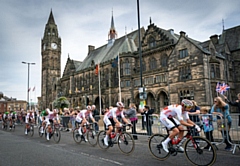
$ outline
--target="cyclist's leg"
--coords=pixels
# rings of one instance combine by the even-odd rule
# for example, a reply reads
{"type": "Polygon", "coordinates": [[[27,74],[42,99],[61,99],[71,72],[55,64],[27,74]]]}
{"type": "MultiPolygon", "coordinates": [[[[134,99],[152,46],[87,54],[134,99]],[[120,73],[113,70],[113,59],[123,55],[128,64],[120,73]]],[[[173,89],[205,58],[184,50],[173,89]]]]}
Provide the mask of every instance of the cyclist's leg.
{"type": "Polygon", "coordinates": [[[115,122],[111,119],[109,119],[106,115],[104,118],[104,124],[105,124],[107,129],[109,130],[106,131],[106,135],[104,139],[104,143],[107,147],[108,146],[108,142],[109,136],[113,129],[114,123],[115,122]]]}

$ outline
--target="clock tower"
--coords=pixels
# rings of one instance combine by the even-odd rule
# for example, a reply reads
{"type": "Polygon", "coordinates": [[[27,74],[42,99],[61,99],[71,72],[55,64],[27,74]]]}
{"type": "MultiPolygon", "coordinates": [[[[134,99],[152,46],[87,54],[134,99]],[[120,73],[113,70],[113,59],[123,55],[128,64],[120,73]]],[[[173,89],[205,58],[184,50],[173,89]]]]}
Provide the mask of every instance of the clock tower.
{"type": "Polygon", "coordinates": [[[53,15],[51,10],[48,21],[45,27],[44,34],[44,35],[41,41],[41,45],[42,65],[42,72],[41,103],[41,108],[44,109],[48,108],[52,109],[52,102],[56,99],[57,95],[56,88],[57,81],[60,79],[61,75],[61,39],[59,36],[57,26],[55,23],[53,15]]]}

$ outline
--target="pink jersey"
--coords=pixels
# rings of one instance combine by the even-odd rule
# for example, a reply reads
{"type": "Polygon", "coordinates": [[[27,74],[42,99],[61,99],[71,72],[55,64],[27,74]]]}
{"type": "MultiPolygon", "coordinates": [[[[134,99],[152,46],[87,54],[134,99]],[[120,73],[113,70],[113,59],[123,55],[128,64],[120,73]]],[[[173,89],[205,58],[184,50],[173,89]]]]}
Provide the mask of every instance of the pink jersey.
{"type": "Polygon", "coordinates": [[[48,116],[46,117],[50,120],[51,118],[51,120],[56,119],[58,120],[58,114],[54,115],[54,113],[53,112],[49,112],[48,116]]]}
{"type": "Polygon", "coordinates": [[[166,107],[161,111],[160,116],[166,116],[168,118],[176,117],[180,120],[183,120],[183,115],[185,119],[189,119],[188,112],[186,111],[182,112],[182,106],[177,104],[174,105],[171,105],[166,107]]]}

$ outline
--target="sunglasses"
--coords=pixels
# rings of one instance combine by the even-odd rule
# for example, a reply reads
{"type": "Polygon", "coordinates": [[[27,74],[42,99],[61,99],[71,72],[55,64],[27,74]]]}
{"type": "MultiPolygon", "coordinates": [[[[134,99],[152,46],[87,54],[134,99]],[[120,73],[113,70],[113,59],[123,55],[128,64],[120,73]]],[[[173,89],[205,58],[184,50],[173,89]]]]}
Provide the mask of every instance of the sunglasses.
{"type": "Polygon", "coordinates": [[[192,106],[185,106],[185,108],[192,108],[192,106]]]}
{"type": "Polygon", "coordinates": [[[216,102],[218,101],[213,101],[216,102]]]}

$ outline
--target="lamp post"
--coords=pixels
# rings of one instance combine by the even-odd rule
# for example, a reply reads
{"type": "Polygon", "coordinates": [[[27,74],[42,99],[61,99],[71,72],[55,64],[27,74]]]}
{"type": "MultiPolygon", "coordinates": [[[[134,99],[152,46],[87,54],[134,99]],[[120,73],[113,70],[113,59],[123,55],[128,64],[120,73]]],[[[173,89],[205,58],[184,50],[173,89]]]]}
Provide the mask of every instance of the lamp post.
{"type": "Polygon", "coordinates": [[[28,81],[27,94],[27,103],[28,101],[27,109],[29,106],[29,75],[30,69],[30,65],[35,65],[35,63],[24,62],[24,61],[21,63],[29,65],[28,66],[28,81]]]}

